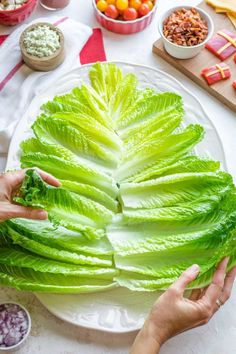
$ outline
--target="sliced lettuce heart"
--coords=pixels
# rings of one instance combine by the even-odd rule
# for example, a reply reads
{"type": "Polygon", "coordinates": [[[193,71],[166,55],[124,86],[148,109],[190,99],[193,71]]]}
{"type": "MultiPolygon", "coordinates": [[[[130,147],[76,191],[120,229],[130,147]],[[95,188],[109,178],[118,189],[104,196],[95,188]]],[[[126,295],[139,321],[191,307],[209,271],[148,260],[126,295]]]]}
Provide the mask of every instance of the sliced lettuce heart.
{"type": "Polygon", "coordinates": [[[135,291],[152,291],[165,289],[188,267],[195,263],[200,264],[200,273],[197,279],[190,284],[190,288],[203,287],[210,283],[217,263],[225,256],[230,256],[229,270],[236,264],[236,198],[235,187],[230,175],[220,170],[220,163],[205,156],[199,157],[194,149],[204,136],[204,128],[197,124],[187,125],[184,118],[185,114],[182,98],[174,92],[159,92],[149,87],[140,89],[137,77],[132,73],[124,73],[117,65],[110,63],[97,63],[91,66],[89,76],[91,85],[84,84],[43,104],[42,110],[32,126],[33,137],[21,143],[21,166],[28,168],[23,185],[17,192],[14,200],[22,205],[47,209],[50,220],[42,221],[14,219],[0,224],[0,283],[24,290],[67,293],[75,293],[105,290],[120,285],[135,291]],[[61,187],[57,188],[47,185],[35,171],[36,166],[56,176],[61,182],[61,187]]]}

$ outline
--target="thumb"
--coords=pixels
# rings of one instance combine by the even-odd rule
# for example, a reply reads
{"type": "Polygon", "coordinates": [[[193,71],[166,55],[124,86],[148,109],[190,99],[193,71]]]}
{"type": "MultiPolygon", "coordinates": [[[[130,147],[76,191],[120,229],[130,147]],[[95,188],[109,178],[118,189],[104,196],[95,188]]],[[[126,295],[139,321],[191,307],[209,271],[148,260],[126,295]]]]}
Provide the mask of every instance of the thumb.
{"type": "Polygon", "coordinates": [[[196,279],[199,273],[200,267],[196,264],[193,265],[184,271],[174,284],[173,283],[172,288],[174,288],[179,291],[182,295],[183,294],[186,288],[192,281],[196,279]]]}
{"type": "Polygon", "coordinates": [[[48,218],[48,216],[47,212],[41,209],[36,209],[22,206],[14,205],[12,203],[11,208],[6,215],[5,219],[16,218],[22,218],[33,219],[44,220],[48,218]]]}

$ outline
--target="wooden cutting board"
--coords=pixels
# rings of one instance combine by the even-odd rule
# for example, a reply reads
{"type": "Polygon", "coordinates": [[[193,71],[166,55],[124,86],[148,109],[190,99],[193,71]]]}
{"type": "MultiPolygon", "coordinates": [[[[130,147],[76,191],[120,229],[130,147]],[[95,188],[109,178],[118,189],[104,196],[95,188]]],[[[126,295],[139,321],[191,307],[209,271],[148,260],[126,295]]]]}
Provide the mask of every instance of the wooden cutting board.
{"type": "MultiPolygon", "coordinates": [[[[232,83],[236,78],[236,64],[233,59],[233,55],[224,61],[230,66],[231,74],[231,78],[227,80],[218,82],[210,87],[200,75],[202,69],[210,66],[220,62],[220,60],[214,55],[204,48],[197,56],[191,59],[184,60],[176,59],[170,56],[165,50],[162,43],[161,38],[154,43],[152,51],[186,75],[212,95],[219,99],[223,103],[229,107],[236,112],[236,90],[232,87],[232,83]]],[[[225,14],[217,14],[213,8],[208,5],[203,1],[198,6],[209,13],[213,20],[215,27],[215,33],[219,30],[223,29],[227,29],[235,33],[236,30],[231,22],[225,14]]]]}

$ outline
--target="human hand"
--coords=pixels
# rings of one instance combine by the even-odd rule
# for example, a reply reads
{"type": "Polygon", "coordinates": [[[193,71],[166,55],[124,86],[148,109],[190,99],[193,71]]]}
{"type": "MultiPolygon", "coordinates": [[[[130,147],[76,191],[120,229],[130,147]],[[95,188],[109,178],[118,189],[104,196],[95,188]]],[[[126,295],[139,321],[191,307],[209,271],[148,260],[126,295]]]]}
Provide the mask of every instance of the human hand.
{"type": "MultiPolygon", "coordinates": [[[[12,198],[13,194],[19,188],[22,183],[25,176],[26,170],[17,170],[19,171],[11,172],[0,175],[0,222],[12,218],[17,218],[17,217],[33,219],[41,219],[39,220],[47,219],[47,212],[43,210],[21,206],[13,203],[12,198]]],[[[37,171],[46,183],[50,184],[56,187],[60,186],[60,182],[55,178],[51,175],[41,170],[37,169],[37,171]]]]}
{"type": "Polygon", "coordinates": [[[226,274],[226,271],[229,258],[227,257],[220,262],[214,275],[212,283],[207,287],[203,289],[196,289],[192,291],[189,298],[184,298],[184,292],[188,284],[192,282],[197,276],[199,272],[199,265],[194,265],[186,270],[180,277],[155,303],[142,329],[137,336],[130,353],[133,354],[157,354],[163,343],[170,338],[180,333],[190,329],[207,323],[218,309],[220,305],[225,303],[229,299],[236,274],[236,267],[226,274]]]}

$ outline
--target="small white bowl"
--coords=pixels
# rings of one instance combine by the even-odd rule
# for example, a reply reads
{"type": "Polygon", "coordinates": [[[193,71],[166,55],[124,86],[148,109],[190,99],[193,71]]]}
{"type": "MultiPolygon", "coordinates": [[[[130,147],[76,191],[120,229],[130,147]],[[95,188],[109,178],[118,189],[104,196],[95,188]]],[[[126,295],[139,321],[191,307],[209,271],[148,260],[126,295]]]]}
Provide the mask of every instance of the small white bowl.
{"type": "Polygon", "coordinates": [[[162,14],[161,18],[159,22],[159,30],[161,37],[163,41],[164,47],[168,54],[178,59],[187,59],[191,58],[195,56],[199,53],[206,43],[212,36],[214,32],[214,26],[213,22],[211,18],[206,12],[201,9],[197,7],[189,6],[180,6],[172,8],[163,14],[162,14]],[[182,9],[182,8],[189,9],[193,8],[197,10],[200,14],[202,18],[206,20],[208,27],[208,34],[205,40],[201,43],[194,46],[183,46],[175,44],[171,42],[164,36],[163,31],[163,23],[165,19],[171,15],[174,11],[182,9]]]}
{"type": "Polygon", "coordinates": [[[24,336],[17,344],[7,347],[0,347],[0,353],[11,353],[16,351],[22,347],[28,337],[31,330],[31,318],[29,313],[26,309],[25,307],[18,303],[10,301],[6,301],[2,303],[0,303],[0,305],[9,304],[11,304],[19,306],[25,313],[28,321],[28,326],[27,331],[24,336]]]}

